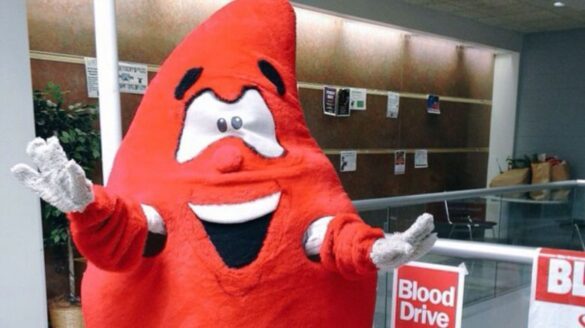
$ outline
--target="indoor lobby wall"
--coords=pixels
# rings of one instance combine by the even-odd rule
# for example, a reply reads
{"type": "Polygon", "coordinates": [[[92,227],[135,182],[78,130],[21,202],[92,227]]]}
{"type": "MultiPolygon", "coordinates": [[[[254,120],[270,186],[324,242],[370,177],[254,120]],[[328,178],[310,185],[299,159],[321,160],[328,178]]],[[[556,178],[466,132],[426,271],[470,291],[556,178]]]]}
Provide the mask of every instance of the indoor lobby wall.
{"type": "MultiPolygon", "coordinates": [[[[339,166],[339,150],[355,150],[359,152],[356,172],[339,174],[352,199],[357,199],[480,187],[485,187],[489,143],[491,106],[466,102],[441,101],[442,115],[427,115],[425,99],[401,98],[399,119],[386,119],[386,97],[370,94],[367,99],[368,109],[363,112],[353,112],[351,118],[336,118],[323,115],[321,91],[301,88],[300,95],[309,128],[336,168],[339,166]],[[406,175],[394,176],[392,149],[429,149],[429,169],[414,169],[413,154],[408,154],[406,175]],[[366,154],[370,150],[377,154],[366,154]]],[[[457,42],[403,32],[375,25],[352,21],[298,9],[298,80],[304,82],[413,93],[423,96],[429,93],[472,100],[491,100],[493,77],[493,52],[484,49],[460,46],[457,42]]],[[[191,29],[228,1],[142,1],[117,1],[119,59],[123,61],[160,65],[168,54],[191,29]]],[[[81,56],[95,56],[92,0],[28,0],[30,50],[81,56]]],[[[87,98],[84,65],[35,59],[31,62],[34,88],[41,88],[50,80],[70,91],[68,98],[72,101],[97,102],[87,98]]],[[[127,129],[141,98],[137,95],[121,94],[123,131],[127,129]]]]}
{"type": "Polygon", "coordinates": [[[585,56],[585,29],[567,31],[532,34],[526,36],[521,59],[517,129],[515,141],[515,156],[521,156],[525,154],[542,153],[555,154],[569,162],[572,178],[585,178],[585,150],[583,146],[585,138],[585,97],[583,96],[585,88],[585,67],[583,63],[585,56]]]}

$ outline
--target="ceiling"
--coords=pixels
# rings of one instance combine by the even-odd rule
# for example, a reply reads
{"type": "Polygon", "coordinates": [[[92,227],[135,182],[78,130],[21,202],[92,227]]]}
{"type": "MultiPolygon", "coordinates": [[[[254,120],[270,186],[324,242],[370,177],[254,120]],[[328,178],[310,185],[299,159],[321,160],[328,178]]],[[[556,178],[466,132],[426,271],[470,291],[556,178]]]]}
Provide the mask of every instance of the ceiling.
{"type": "Polygon", "coordinates": [[[456,0],[402,0],[403,2],[428,9],[442,12],[457,16],[467,18],[491,26],[522,33],[529,33],[580,28],[585,28],[585,0],[563,0],[565,6],[558,8],[553,5],[555,1],[551,0],[456,0]]]}

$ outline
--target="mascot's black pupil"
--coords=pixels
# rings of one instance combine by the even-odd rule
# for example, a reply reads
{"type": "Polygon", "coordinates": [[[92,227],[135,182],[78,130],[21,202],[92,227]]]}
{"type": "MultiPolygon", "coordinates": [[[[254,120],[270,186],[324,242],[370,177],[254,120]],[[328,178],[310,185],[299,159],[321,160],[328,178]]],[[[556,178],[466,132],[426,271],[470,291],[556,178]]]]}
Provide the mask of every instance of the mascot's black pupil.
{"type": "Polygon", "coordinates": [[[223,118],[219,118],[217,122],[217,127],[220,132],[226,132],[228,127],[227,125],[227,121],[223,118]]]}
{"type": "Polygon", "coordinates": [[[232,127],[237,130],[238,130],[242,127],[243,123],[242,119],[240,117],[236,116],[237,117],[233,117],[231,121],[232,127]]]}

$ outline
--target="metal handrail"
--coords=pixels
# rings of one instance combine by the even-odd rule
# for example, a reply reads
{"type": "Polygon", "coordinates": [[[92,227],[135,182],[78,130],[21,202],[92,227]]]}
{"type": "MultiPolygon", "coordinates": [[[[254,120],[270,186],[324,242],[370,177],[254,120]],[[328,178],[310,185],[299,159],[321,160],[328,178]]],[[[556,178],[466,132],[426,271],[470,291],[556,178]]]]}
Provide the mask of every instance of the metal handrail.
{"type": "Polygon", "coordinates": [[[585,187],[585,180],[571,180],[542,184],[520,185],[502,187],[473,189],[445,192],[422,194],[371,199],[352,201],[358,211],[364,211],[384,209],[396,206],[403,206],[443,201],[447,200],[466,199],[494,195],[499,195],[509,193],[527,192],[548,189],[559,189],[579,187],[585,187]]]}
{"type": "Polygon", "coordinates": [[[483,259],[485,260],[500,261],[527,264],[532,264],[537,252],[537,248],[531,247],[502,245],[490,243],[444,239],[440,239],[435,244],[430,253],[436,255],[464,258],[483,259]]]}

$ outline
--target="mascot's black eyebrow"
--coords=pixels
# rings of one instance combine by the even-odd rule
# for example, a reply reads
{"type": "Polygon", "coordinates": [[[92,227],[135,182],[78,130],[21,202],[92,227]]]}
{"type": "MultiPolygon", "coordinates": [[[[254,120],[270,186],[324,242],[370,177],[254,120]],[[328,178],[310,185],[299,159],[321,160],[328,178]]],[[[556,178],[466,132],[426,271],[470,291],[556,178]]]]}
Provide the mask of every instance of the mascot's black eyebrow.
{"type": "Polygon", "coordinates": [[[192,87],[202,74],[203,68],[198,67],[194,68],[188,70],[183,77],[180,82],[177,86],[175,90],[175,98],[178,100],[182,100],[187,90],[192,87]]]}
{"type": "Polygon", "coordinates": [[[285,86],[282,78],[274,66],[265,60],[261,60],[258,62],[258,66],[264,76],[273,83],[276,87],[279,95],[284,95],[285,91],[285,86]]]}

